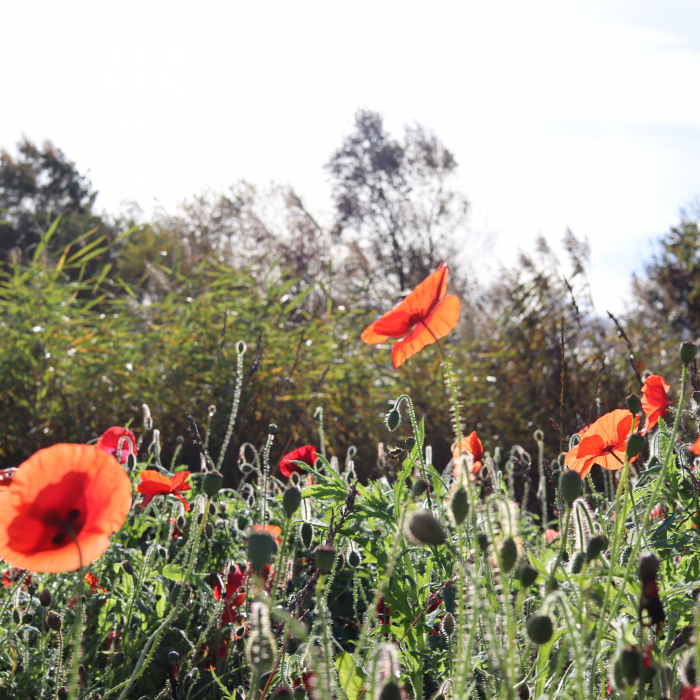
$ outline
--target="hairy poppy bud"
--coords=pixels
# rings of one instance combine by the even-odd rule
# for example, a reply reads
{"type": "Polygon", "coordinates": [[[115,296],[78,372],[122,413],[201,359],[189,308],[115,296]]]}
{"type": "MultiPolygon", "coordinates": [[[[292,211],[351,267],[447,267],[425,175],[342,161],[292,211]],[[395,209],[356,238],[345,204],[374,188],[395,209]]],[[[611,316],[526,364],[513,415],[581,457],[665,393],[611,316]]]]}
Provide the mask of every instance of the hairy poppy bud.
{"type": "Polygon", "coordinates": [[[39,596],[39,600],[42,607],[46,608],[50,606],[52,597],[49,588],[44,588],[41,592],[39,596]]]}
{"type": "Polygon", "coordinates": [[[213,524],[209,521],[205,523],[205,526],[204,531],[206,539],[210,539],[213,537],[214,531],[213,524]]]}
{"type": "Polygon", "coordinates": [[[68,696],[68,690],[66,686],[64,686],[58,689],[57,694],[58,700],[67,700],[68,696]]]}
{"type": "Polygon", "coordinates": [[[418,478],[414,480],[411,488],[413,496],[417,498],[421,496],[428,490],[429,486],[428,482],[421,478],[418,478]]]}
{"type": "Polygon", "coordinates": [[[386,419],[386,425],[389,431],[393,432],[398,428],[401,423],[401,417],[399,412],[395,407],[387,414],[386,419]]]}
{"type": "Polygon", "coordinates": [[[12,613],[12,617],[13,621],[15,624],[19,624],[21,620],[20,611],[16,608],[14,608],[12,613]]]}
{"type": "Polygon", "coordinates": [[[135,454],[131,453],[130,452],[127,456],[126,464],[128,471],[132,471],[136,468],[137,464],[137,458],[135,454]]]}
{"type": "Polygon", "coordinates": [[[642,410],[642,406],[640,397],[635,394],[629,394],[626,399],[626,406],[629,411],[635,416],[639,414],[642,410]]]}
{"type": "Polygon", "coordinates": [[[336,558],[337,551],[335,547],[331,545],[321,545],[315,548],[314,554],[316,566],[322,574],[327,574],[331,572],[336,558]]]}
{"type": "Polygon", "coordinates": [[[55,631],[60,631],[62,626],[62,619],[60,615],[54,611],[50,611],[47,613],[46,620],[47,626],[51,629],[55,631]]]}
{"type": "Polygon", "coordinates": [[[449,638],[453,635],[455,628],[455,619],[451,613],[446,613],[444,617],[442,622],[441,629],[445,636],[449,638]]]}
{"type": "Polygon", "coordinates": [[[22,616],[22,623],[26,625],[30,624],[32,622],[33,618],[33,614],[29,613],[24,613],[22,616]]]}
{"type": "Polygon", "coordinates": [[[171,666],[175,666],[179,661],[179,653],[176,651],[171,651],[168,655],[168,660],[171,666]]]}
{"type": "Polygon", "coordinates": [[[522,587],[526,588],[532,585],[535,581],[538,575],[537,570],[525,563],[520,569],[520,576],[519,576],[522,587]]]}
{"type": "Polygon", "coordinates": [[[638,649],[633,646],[628,646],[623,648],[614,664],[619,667],[618,675],[621,675],[625,685],[633,686],[640,676],[641,656],[638,649]]]}
{"type": "Polygon", "coordinates": [[[128,560],[124,560],[122,563],[122,567],[125,573],[129,575],[133,575],[134,574],[134,570],[132,565],[128,560]]]}
{"type": "Polygon", "coordinates": [[[502,543],[500,549],[500,556],[503,569],[503,573],[509,573],[513,568],[517,559],[517,547],[514,540],[508,536],[502,543]]]}
{"type": "Polygon", "coordinates": [[[184,444],[184,438],[181,436],[177,436],[176,440],[176,444],[181,446],[182,445],[184,444]]]}
{"type": "Polygon", "coordinates": [[[302,498],[301,490],[295,486],[290,486],[285,489],[282,500],[283,508],[288,518],[291,518],[294,513],[299,509],[302,498]]]}
{"type": "Polygon", "coordinates": [[[414,437],[409,437],[405,439],[406,449],[410,452],[411,452],[416,443],[416,441],[414,437]]]}
{"type": "Polygon", "coordinates": [[[657,575],[659,570],[659,561],[657,557],[652,554],[643,556],[640,560],[639,569],[639,577],[642,582],[653,581],[657,575]]]}
{"type": "Polygon", "coordinates": [[[415,539],[423,544],[434,545],[442,545],[446,540],[446,535],[442,526],[428,510],[419,510],[412,515],[408,525],[408,529],[415,539]]]}
{"type": "Polygon", "coordinates": [[[213,470],[205,475],[203,482],[203,489],[206,495],[210,497],[216,496],[222,487],[223,483],[223,475],[218,470],[213,470]]]}
{"type": "Polygon", "coordinates": [[[300,531],[301,539],[303,544],[306,549],[309,549],[313,540],[314,532],[313,526],[309,522],[304,522],[301,526],[300,531]]]}
{"type": "Polygon", "coordinates": [[[247,552],[249,560],[254,571],[258,572],[266,565],[271,563],[272,558],[277,550],[277,545],[273,537],[268,532],[254,532],[249,535],[247,552]]]}
{"type": "Polygon", "coordinates": [[[389,680],[383,686],[378,696],[378,700],[402,700],[402,696],[400,686],[393,680],[389,680]]]}
{"type": "Polygon", "coordinates": [[[586,560],[586,554],[581,551],[576,551],[571,559],[570,570],[572,574],[579,574],[583,567],[583,565],[586,560]]]}
{"type": "Polygon", "coordinates": [[[608,546],[608,541],[606,537],[598,535],[591,537],[587,547],[586,554],[587,561],[590,562],[597,558],[608,546]]]}
{"type": "Polygon", "coordinates": [[[550,641],[553,635],[553,624],[551,618],[547,615],[533,615],[528,618],[526,622],[526,629],[529,637],[535,644],[542,645],[550,641]]]}
{"type": "Polygon", "coordinates": [[[481,532],[477,534],[477,541],[480,549],[484,552],[487,550],[489,543],[488,537],[485,533],[481,532]]]}
{"type": "Polygon", "coordinates": [[[464,488],[460,487],[452,496],[450,504],[450,509],[452,517],[456,525],[460,526],[465,520],[469,510],[469,503],[467,494],[464,488]]]}
{"type": "Polygon", "coordinates": [[[277,686],[273,694],[274,700],[293,700],[293,694],[291,689],[287,685],[277,686]]]}
{"type": "Polygon", "coordinates": [[[361,557],[358,551],[352,550],[348,556],[348,563],[351,567],[356,568],[360,565],[361,561],[361,557]]]}
{"type": "Polygon", "coordinates": [[[582,482],[579,473],[571,470],[567,470],[562,472],[559,478],[559,486],[562,496],[568,505],[570,505],[580,496],[582,489],[582,482]]]}
{"type": "Polygon", "coordinates": [[[631,433],[628,437],[626,449],[626,455],[628,459],[632,459],[640,454],[644,448],[645,444],[645,437],[638,433],[631,433]]]}
{"type": "Polygon", "coordinates": [[[169,595],[169,600],[171,604],[175,605],[177,601],[180,594],[182,588],[181,584],[175,584],[172,588],[169,595]]]}
{"type": "Polygon", "coordinates": [[[176,520],[176,524],[178,528],[178,529],[183,530],[186,524],[186,520],[184,516],[180,514],[176,520]]]}
{"type": "Polygon", "coordinates": [[[268,433],[271,435],[275,435],[277,432],[278,428],[276,424],[272,423],[268,425],[268,433]]]}
{"type": "Polygon", "coordinates": [[[247,346],[245,342],[243,341],[238,341],[236,345],[236,350],[239,355],[243,355],[246,351],[247,350],[247,346]]]}
{"type": "Polygon", "coordinates": [[[681,360],[684,365],[690,364],[696,357],[697,347],[695,343],[690,341],[686,341],[681,343],[679,352],[681,360]]]}

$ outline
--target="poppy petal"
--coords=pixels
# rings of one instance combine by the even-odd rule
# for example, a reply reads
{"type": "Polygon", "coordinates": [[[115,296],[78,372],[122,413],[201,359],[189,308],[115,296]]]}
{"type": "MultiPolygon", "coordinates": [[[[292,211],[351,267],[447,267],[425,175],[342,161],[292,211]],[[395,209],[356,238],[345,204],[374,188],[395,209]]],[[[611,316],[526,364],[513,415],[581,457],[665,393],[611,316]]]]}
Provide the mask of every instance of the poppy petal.
{"type": "Polygon", "coordinates": [[[388,336],[379,334],[375,331],[376,321],[369,326],[365,329],[361,335],[361,340],[368,344],[380,344],[385,342],[388,338],[388,336]]]}
{"type": "Polygon", "coordinates": [[[190,503],[186,500],[184,498],[179,492],[175,491],[171,493],[173,495],[181,501],[184,505],[186,511],[190,511],[191,507],[190,503]]]}

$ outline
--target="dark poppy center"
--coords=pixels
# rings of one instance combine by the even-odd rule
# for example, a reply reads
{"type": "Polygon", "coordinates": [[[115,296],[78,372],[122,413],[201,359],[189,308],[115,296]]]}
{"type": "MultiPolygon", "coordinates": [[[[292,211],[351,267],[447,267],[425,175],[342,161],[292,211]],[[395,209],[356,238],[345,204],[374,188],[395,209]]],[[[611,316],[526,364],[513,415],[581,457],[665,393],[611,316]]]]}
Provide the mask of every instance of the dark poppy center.
{"type": "Polygon", "coordinates": [[[44,518],[45,525],[56,531],[51,540],[53,545],[60,546],[79,534],[83,526],[84,518],[81,518],[82,512],[78,509],[74,508],[63,514],[54,510],[47,513],[44,518]]]}

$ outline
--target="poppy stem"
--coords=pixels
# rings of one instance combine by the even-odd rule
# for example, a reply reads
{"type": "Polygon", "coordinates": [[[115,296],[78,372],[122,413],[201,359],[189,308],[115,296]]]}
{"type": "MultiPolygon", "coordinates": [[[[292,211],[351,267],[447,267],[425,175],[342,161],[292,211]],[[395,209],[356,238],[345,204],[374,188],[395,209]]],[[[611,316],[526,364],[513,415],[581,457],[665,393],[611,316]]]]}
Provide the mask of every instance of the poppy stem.
{"type": "MultiPolygon", "coordinates": [[[[82,554],[80,554],[81,567],[78,572],[78,581],[76,593],[76,617],[73,638],[73,662],[70,679],[69,692],[69,700],[73,700],[76,696],[78,677],[78,670],[81,660],[81,655],[80,650],[82,638],[83,626],[83,586],[85,574],[85,570],[82,566],[82,554]]],[[[74,540],[78,548],[80,553],[80,547],[76,539],[74,540]]],[[[67,529],[70,531],[70,526],[66,525],[67,529]]]]}

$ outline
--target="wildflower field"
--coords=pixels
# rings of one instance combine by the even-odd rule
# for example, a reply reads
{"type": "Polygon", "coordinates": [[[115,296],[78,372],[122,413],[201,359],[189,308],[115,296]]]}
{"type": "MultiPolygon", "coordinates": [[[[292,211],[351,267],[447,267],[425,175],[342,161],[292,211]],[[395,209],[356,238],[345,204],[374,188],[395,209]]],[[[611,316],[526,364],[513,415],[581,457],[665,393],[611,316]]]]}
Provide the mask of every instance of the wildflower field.
{"type": "MultiPolygon", "coordinates": [[[[55,385],[39,381],[35,403],[14,396],[27,415],[48,415],[38,448],[18,465],[0,471],[0,698],[202,698],[395,700],[402,698],[699,698],[700,629],[699,454],[700,411],[693,395],[696,345],[686,340],[663,376],[646,374],[637,394],[608,397],[609,406],[573,435],[545,441],[546,425],[532,427],[532,454],[521,446],[482,441],[476,426],[467,424],[457,378],[459,357],[447,338],[460,320],[460,300],[447,292],[448,270],[444,262],[393,309],[368,325],[351,314],[343,327],[369,346],[382,346],[397,375],[417,373],[410,359],[434,351],[434,372],[419,379],[425,391],[449,391],[435,422],[419,412],[422,396],[397,394],[377,427],[387,440],[383,473],[359,480],[360,456],[368,445],[334,445],[327,429],[334,411],[349,411],[351,393],[324,406],[313,391],[303,396],[312,416],[305,441],[288,439],[289,425],[261,424],[257,443],[238,441],[244,386],[257,359],[242,336],[230,341],[234,369],[223,393],[228,402],[223,432],[211,432],[215,405],[203,416],[181,395],[183,436],[167,435],[154,405],[141,404],[138,420],[110,427],[95,440],[51,440],[52,434],[74,435],[62,424],[74,419],[78,432],[87,421],[50,396],[81,386],[54,365],[61,354],[83,369],[99,362],[89,341],[111,337],[104,315],[78,339],[60,327],[66,311],[64,289],[45,283],[58,270],[16,267],[3,279],[5,304],[22,302],[22,286],[42,278],[41,322],[30,330],[44,339],[29,376],[55,377],[55,385]],[[447,459],[437,461],[435,444],[448,444],[447,459]],[[79,366],[67,347],[85,355],[79,366]]],[[[194,367],[209,373],[224,351],[223,331],[218,356],[184,356],[176,391],[199,385],[194,367]]],[[[302,341],[288,349],[312,374],[319,368],[301,357],[302,341]]],[[[274,372],[266,373],[261,390],[279,393],[274,372]]],[[[277,304],[279,320],[294,310],[277,304]]],[[[71,282],[76,300],[84,282],[71,282]]],[[[162,374],[162,391],[174,391],[162,374]]]]}

